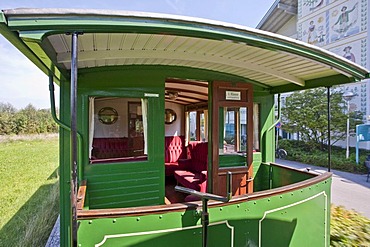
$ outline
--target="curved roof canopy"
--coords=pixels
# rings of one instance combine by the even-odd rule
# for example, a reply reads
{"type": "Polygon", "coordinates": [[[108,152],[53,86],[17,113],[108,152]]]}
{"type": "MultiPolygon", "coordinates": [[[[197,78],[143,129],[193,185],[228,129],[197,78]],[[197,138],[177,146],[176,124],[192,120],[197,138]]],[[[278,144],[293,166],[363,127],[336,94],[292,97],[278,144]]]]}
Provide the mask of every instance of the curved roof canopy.
{"type": "Polygon", "coordinates": [[[78,68],[83,69],[108,66],[135,65],[167,66],[186,67],[215,71],[248,81],[264,88],[270,93],[274,93],[353,82],[369,77],[369,72],[360,66],[345,59],[320,48],[275,34],[241,26],[215,21],[170,15],[135,12],[96,10],[59,9],[16,9],[3,11],[0,17],[0,32],[47,74],[53,73],[57,80],[62,76],[67,77],[71,66],[71,32],[81,32],[79,43],[78,68]]]}

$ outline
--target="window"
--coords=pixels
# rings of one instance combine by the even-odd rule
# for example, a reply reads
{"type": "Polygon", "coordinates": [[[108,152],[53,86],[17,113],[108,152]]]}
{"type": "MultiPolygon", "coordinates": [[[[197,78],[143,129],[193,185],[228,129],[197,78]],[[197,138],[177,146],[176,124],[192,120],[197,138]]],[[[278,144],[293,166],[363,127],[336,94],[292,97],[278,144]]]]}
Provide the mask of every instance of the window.
{"type": "Polygon", "coordinates": [[[187,136],[189,141],[202,141],[204,142],[208,140],[208,110],[203,110],[191,111],[187,112],[186,116],[187,126],[187,136]]]}
{"type": "Polygon", "coordinates": [[[141,160],[147,160],[147,100],[138,98],[103,97],[90,97],[89,129],[90,159],[91,163],[112,162],[123,162],[141,160]]]}
{"type": "Polygon", "coordinates": [[[223,131],[220,133],[219,154],[229,154],[246,152],[247,148],[247,107],[220,107],[219,113],[220,127],[220,131],[223,131]]]}
{"type": "Polygon", "coordinates": [[[256,103],[253,103],[253,150],[258,151],[260,150],[260,130],[259,132],[260,126],[260,105],[256,103]]]}

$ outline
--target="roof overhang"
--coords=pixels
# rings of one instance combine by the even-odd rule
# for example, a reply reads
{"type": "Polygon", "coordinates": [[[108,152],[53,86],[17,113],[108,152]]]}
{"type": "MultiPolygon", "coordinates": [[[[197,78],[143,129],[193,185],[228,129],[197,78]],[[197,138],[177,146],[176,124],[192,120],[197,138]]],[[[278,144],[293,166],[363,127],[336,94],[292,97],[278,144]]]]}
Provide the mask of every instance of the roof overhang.
{"type": "Polygon", "coordinates": [[[369,72],[360,66],[325,50],[305,43],[268,32],[222,22],[177,16],[137,12],[61,9],[17,9],[13,10],[4,10],[0,18],[0,32],[47,74],[52,74],[57,79],[64,75],[67,79],[71,65],[71,32],[81,32],[79,39],[79,55],[78,68],[83,69],[111,66],[143,65],[201,69],[235,76],[268,89],[272,92],[279,92],[352,82],[367,78],[369,72]]]}
{"type": "Polygon", "coordinates": [[[256,28],[258,29],[276,33],[293,17],[297,15],[297,7],[298,1],[296,0],[276,0],[262,19],[258,24],[256,28]]]}

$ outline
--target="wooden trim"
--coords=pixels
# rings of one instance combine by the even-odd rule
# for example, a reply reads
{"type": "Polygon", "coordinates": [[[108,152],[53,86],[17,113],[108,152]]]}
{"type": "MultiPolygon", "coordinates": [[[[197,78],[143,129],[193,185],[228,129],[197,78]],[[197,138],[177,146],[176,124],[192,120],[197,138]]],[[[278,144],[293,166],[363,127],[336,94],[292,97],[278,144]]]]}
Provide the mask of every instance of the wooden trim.
{"type": "Polygon", "coordinates": [[[240,167],[220,167],[218,173],[218,175],[226,175],[228,171],[231,171],[233,175],[234,174],[242,174],[242,173],[246,174],[248,171],[248,167],[244,166],[240,167]]]}
{"type": "Polygon", "coordinates": [[[188,105],[185,107],[185,111],[189,112],[192,111],[201,111],[208,110],[208,101],[204,101],[206,102],[193,103],[195,104],[188,105]]]}
{"type": "MultiPolygon", "coordinates": [[[[143,216],[153,214],[157,214],[173,212],[185,211],[190,210],[201,209],[202,205],[202,201],[193,201],[195,202],[173,204],[169,205],[165,205],[142,207],[123,208],[107,209],[81,210],[77,211],[78,220],[94,219],[101,218],[113,218],[125,216],[143,216]]],[[[304,181],[289,185],[269,190],[262,191],[233,197],[228,203],[224,203],[210,200],[208,204],[209,208],[223,206],[232,204],[236,204],[256,200],[281,194],[286,193],[308,187],[323,182],[328,179],[332,178],[332,173],[328,172],[318,175],[307,172],[302,172],[307,174],[311,174],[313,177],[304,181]]],[[[298,170],[292,169],[296,171],[298,170]]]]}
{"type": "Polygon", "coordinates": [[[193,90],[181,88],[182,89],[178,88],[174,88],[166,87],[165,90],[168,91],[176,91],[180,93],[182,92],[187,93],[195,94],[197,95],[201,95],[207,97],[208,97],[208,93],[203,93],[196,90],[193,90]]]}
{"type": "Polygon", "coordinates": [[[171,100],[168,94],[165,94],[165,99],[169,101],[172,101],[176,103],[178,99],[180,99],[185,102],[189,102],[189,104],[195,101],[197,102],[201,101],[202,102],[207,102],[207,100],[202,100],[198,97],[194,96],[183,95],[182,93],[182,95],[178,95],[178,96],[175,100],[171,100]]]}
{"type": "Polygon", "coordinates": [[[80,184],[77,195],[77,210],[81,210],[83,209],[86,196],[87,185],[87,181],[86,180],[82,180],[80,184]]]}
{"type": "MultiPolygon", "coordinates": [[[[249,137],[247,140],[247,151],[246,149],[247,156],[246,160],[248,168],[247,176],[246,181],[252,181],[253,167],[252,165],[253,161],[253,86],[250,84],[242,83],[238,83],[219,81],[214,81],[212,84],[212,94],[213,98],[212,103],[212,139],[213,143],[217,143],[216,145],[212,145],[212,182],[212,189],[213,193],[219,193],[218,189],[219,187],[218,181],[219,165],[219,146],[218,142],[219,140],[219,116],[218,112],[220,107],[247,107],[247,121],[248,125],[247,130],[247,136],[249,137]],[[240,100],[226,100],[224,93],[228,90],[236,91],[240,91],[240,100]]],[[[247,192],[253,192],[253,182],[248,182],[247,192]]]]}
{"type": "Polygon", "coordinates": [[[165,82],[168,83],[174,84],[178,84],[182,85],[184,84],[196,86],[201,87],[208,88],[208,82],[206,81],[199,81],[185,80],[169,78],[167,78],[165,82]]]}
{"type": "Polygon", "coordinates": [[[201,129],[200,131],[201,127],[200,118],[201,111],[197,111],[196,114],[196,139],[197,141],[201,141],[201,129]]]}

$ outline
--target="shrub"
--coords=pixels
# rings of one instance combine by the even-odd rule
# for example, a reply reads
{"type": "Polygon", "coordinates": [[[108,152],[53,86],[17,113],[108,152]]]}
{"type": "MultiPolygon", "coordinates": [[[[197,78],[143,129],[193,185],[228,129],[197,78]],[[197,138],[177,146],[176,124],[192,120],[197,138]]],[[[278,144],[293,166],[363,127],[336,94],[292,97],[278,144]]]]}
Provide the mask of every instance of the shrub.
{"type": "MultiPolygon", "coordinates": [[[[320,150],[319,148],[314,148],[310,145],[302,141],[292,140],[288,140],[284,139],[279,141],[279,147],[285,149],[288,154],[287,159],[309,164],[325,167],[327,167],[328,160],[327,150],[327,146],[324,146],[324,150],[320,150]]],[[[340,147],[333,146],[331,156],[331,168],[334,169],[349,172],[359,173],[362,174],[367,172],[367,169],[364,164],[367,155],[365,150],[360,151],[360,163],[356,165],[355,154],[355,149],[351,147],[349,160],[345,158],[345,154],[346,150],[340,147]]]]}
{"type": "Polygon", "coordinates": [[[52,118],[51,114],[49,109],[37,109],[30,104],[24,108],[18,111],[8,103],[9,104],[5,104],[0,102],[0,135],[21,134],[30,134],[53,133],[58,133],[58,127],[52,118]]]}
{"type": "Polygon", "coordinates": [[[341,206],[332,206],[331,211],[331,223],[330,242],[331,246],[369,246],[370,240],[370,220],[354,211],[345,209],[341,206]]]}

